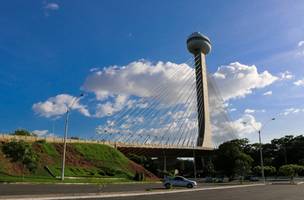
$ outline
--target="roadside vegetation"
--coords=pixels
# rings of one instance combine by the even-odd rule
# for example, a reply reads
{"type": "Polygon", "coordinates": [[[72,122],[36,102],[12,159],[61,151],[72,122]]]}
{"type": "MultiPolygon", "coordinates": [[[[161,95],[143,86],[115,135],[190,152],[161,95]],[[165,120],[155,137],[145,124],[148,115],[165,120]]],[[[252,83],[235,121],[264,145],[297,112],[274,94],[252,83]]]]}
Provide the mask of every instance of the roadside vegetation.
{"type": "MultiPolygon", "coordinates": [[[[156,176],[161,177],[165,175],[172,176],[176,174],[188,177],[193,177],[193,160],[180,159],[170,160],[167,164],[167,171],[163,171],[163,160],[149,157],[130,154],[126,156],[117,150],[107,145],[93,144],[74,143],[67,145],[67,151],[65,175],[67,182],[94,182],[98,183],[111,182],[154,180],[159,180],[156,176]]],[[[60,176],[61,172],[61,158],[63,147],[61,143],[48,143],[43,140],[32,143],[18,141],[4,142],[0,143],[0,181],[23,181],[56,182],[60,176]]],[[[240,179],[242,181],[251,177],[261,176],[259,144],[250,144],[247,139],[238,139],[225,142],[215,150],[210,152],[205,156],[203,162],[200,157],[196,159],[197,177],[213,177],[210,182],[221,182],[223,177],[227,177],[230,180],[240,179]]],[[[292,136],[286,136],[262,145],[263,151],[265,176],[274,178],[282,176],[289,177],[292,182],[296,176],[304,176],[304,136],[301,135],[296,137],[292,136]]],[[[33,136],[31,133],[25,130],[16,130],[13,135],[33,136]]]]}
{"type": "MultiPolygon", "coordinates": [[[[251,145],[247,139],[236,139],[224,143],[204,157],[204,165],[200,159],[197,159],[196,165],[198,177],[218,177],[209,180],[215,182],[221,182],[223,177],[226,177],[230,180],[240,179],[241,180],[253,177],[261,176],[260,155],[260,145],[256,143],[252,144],[251,145]]],[[[270,143],[262,144],[264,161],[264,170],[266,178],[268,177],[277,178],[283,176],[288,177],[292,180],[297,176],[304,176],[304,136],[300,135],[295,137],[290,135],[277,139],[273,139],[270,143]]],[[[144,166],[150,171],[160,176],[164,174],[169,175],[174,175],[176,169],[178,169],[179,174],[188,177],[193,177],[193,161],[177,159],[173,162],[172,159],[167,165],[167,171],[163,173],[162,166],[162,160],[157,159],[153,160],[144,156],[138,156],[131,154],[128,157],[144,166]]]]}
{"type": "MultiPolygon", "coordinates": [[[[154,181],[159,179],[157,177],[140,165],[130,160],[119,151],[107,145],[97,144],[72,143],[67,145],[66,164],[65,174],[66,178],[66,182],[89,182],[98,183],[119,182],[139,180],[139,181],[150,180],[154,181]]],[[[57,182],[61,174],[61,158],[63,147],[63,145],[58,143],[48,143],[43,140],[32,143],[22,141],[0,142],[0,182],[13,181],[57,182]]]]}

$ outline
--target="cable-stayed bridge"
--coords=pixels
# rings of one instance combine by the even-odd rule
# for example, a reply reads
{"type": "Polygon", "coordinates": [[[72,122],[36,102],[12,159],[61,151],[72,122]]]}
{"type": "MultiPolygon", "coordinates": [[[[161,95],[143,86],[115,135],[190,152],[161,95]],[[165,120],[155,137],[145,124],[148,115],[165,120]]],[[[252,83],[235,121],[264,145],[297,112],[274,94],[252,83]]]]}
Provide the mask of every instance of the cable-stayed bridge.
{"type": "Polygon", "coordinates": [[[214,80],[208,74],[205,59],[211,48],[211,44],[209,39],[199,33],[192,33],[187,40],[187,45],[188,49],[194,56],[194,58],[190,58],[178,68],[173,68],[171,73],[166,78],[172,81],[165,83],[150,82],[153,87],[145,96],[140,98],[135,96],[126,108],[114,115],[108,118],[105,123],[97,127],[97,133],[100,140],[108,142],[114,145],[123,152],[128,153],[128,152],[153,156],[157,156],[164,153],[178,157],[192,157],[195,153],[200,154],[206,151],[214,149],[218,142],[224,141],[226,137],[235,138],[232,128],[229,126],[230,118],[226,109],[225,103],[214,80]],[[224,134],[219,133],[220,127],[225,127],[224,134]]]}

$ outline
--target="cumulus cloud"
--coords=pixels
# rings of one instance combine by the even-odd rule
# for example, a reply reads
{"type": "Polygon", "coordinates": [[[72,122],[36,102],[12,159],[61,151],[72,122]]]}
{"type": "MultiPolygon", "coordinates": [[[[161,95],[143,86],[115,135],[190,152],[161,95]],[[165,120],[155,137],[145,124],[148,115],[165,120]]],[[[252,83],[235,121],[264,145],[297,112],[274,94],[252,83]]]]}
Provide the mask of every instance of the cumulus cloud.
{"type": "Polygon", "coordinates": [[[300,57],[304,56],[304,41],[299,41],[298,43],[298,47],[296,51],[296,56],[302,56],[300,57]]]}
{"type": "Polygon", "coordinates": [[[265,96],[271,96],[272,95],[272,91],[268,91],[262,94],[265,96]]]}
{"type": "Polygon", "coordinates": [[[294,78],[294,76],[291,72],[287,71],[279,73],[280,80],[289,80],[294,78]]]}
{"type": "Polygon", "coordinates": [[[255,110],[251,109],[245,109],[244,113],[248,113],[246,114],[251,113],[255,113],[255,110]]]}
{"type": "Polygon", "coordinates": [[[44,7],[44,9],[49,10],[58,10],[60,8],[59,5],[59,4],[52,2],[48,3],[46,3],[44,7]]]}
{"type": "MultiPolygon", "coordinates": [[[[192,79],[194,79],[194,70],[186,64],[177,64],[169,62],[163,62],[153,63],[146,61],[140,60],[121,67],[116,66],[100,69],[95,68],[93,72],[87,77],[85,82],[81,88],[87,92],[93,92],[98,100],[102,101],[112,96],[123,95],[127,97],[133,96],[142,97],[158,97],[161,102],[165,104],[171,104],[182,103],[187,99],[183,98],[176,98],[182,87],[183,96],[189,96],[193,88],[193,81],[187,81],[189,74],[192,75],[192,79]],[[167,87],[166,95],[160,96],[160,90],[155,90],[155,85],[162,85],[167,87]],[[172,76],[176,71],[180,71],[178,76],[172,76]]],[[[235,62],[218,68],[216,72],[209,77],[214,80],[219,89],[224,101],[235,98],[243,97],[252,92],[253,89],[266,87],[278,79],[277,77],[272,75],[266,71],[258,73],[256,66],[250,66],[235,62]]],[[[107,102],[105,103],[99,104],[97,109],[102,113],[95,116],[105,116],[105,111],[109,111],[109,113],[114,113],[115,110],[121,110],[114,108],[114,103],[107,102]]],[[[210,98],[212,98],[212,91],[209,87],[210,91],[210,98]]]]}
{"type": "Polygon", "coordinates": [[[243,116],[236,120],[228,122],[228,121],[221,123],[212,125],[212,129],[213,129],[215,134],[213,134],[213,142],[217,145],[225,141],[229,140],[233,138],[241,138],[246,137],[250,134],[256,132],[256,130],[259,130],[262,126],[262,124],[256,121],[255,117],[249,114],[244,114],[243,116]]]}
{"type": "Polygon", "coordinates": [[[118,112],[124,108],[126,106],[132,104],[132,100],[128,101],[128,97],[125,95],[118,95],[113,99],[115,99],[114,102],[110,101],[108,101],[104,103],[100,103],[97,105],[95,117],[101,117],[113,115],[114,113],[118,112]]]}
{"type": "Polygon", "coordinates": [[[184,93],[188,93],[191,91],[190,84],[183,85],[189,77],[188,75],[193,72],[193,69],[189,66],[185,64],[177,64],[169,62],[161,62],[153,63],[142,60],[133,62],[125,66],[117,67],[119,66],[112,66],[99,70],[95,71],[87,77],[85,82],[82,87],[83,90],[95,93],[97,99],[103,100],[113,95],[119,95],[143,97],[153,97],[160,96],[161,90],[154,87],[157,85],[161,85],[171,89],[167,91],[166,95],[161,96],[161,101],[168,104],[175,104],[177,99],[176,96],[179,92],[178,90],[185,86],[183,89],[184,93]],[[172,76],[176,71],[180,71],[179,75],[172,77],[172,76]]]}
{"type": "Polygon", "coordinates": [[[225,101],[230,99],[244,97],[248,94],[252,93],[253,89],[262,88],[267,86],[278,80],[278,77],[271,74],[267,71],[261,72],[263,73],[258,73],[257,67],[254,65],[251,66],[239,63],[240,62],[235,62],[228,65],[220,66],[214,74],[212,75],[216,82],[219,88],[220,92],[223,97],[225,101]]]}
{"type": "MultiPolygon", "coordinates": [[[[162,62],[152,63],[144,60],[140,60],[131,63],[125,66],[112,66],[105,68],[94,68],[82,86],[82,90],[89,92],[93,92],[99,102],[96,109],[95,117],[101,117],[113,115],[121,111],[127,107],[138,105],[138,102],[134,101],[133,97],[139,97],[142,99],[155,98],[161,103],[168,105],[173,106],[177,103],[185,103],[186,98],[176,98],[182,90],[183,96],[188,97],[194,87],[194,69],[186,64],[177,64],[169,62],[162,62]],[[165,87],[165,97],[159,94],[164,91],[154,89],[158,85],[165,87]],[[118,103],[117,98],[121,95],[124,100],[118,103]],[[193,81],[187,81],[190,77],[193,81]]],[[[262,72],[258,72],[257,67],[234,62],[227,65],[220,66],[215,73],[208,75],[209,87],[209,98],[213,130],[214,141],[218,141],[222,134],[229,132],[225,137],[230,139],[235,138],[239,130],[243,125],[236,125],[242,120],[246,120],[258,127],[258,125],[253,116],[248,114],[255,112],[255,111],[248,109],[243,117],[237,121],[227,122],[227,118],[220,116],[222,114],[227,115],[227,110],[229,110],[229,100],[244,97],[252,92],[253,90],[266,87],[278,80],[285,79],[291,79],[291,72],[284,72],[277,77],[266,71],[262,72]]],[[[151,134],[164,129],[169,126],[163,119],[167,117],[171,117],[175,124],[170,123],[170,126],[179,125],[177,121],[182,115],[181,109],[173,113],[161,116],[159,122],[156,127],[149,127],[144,130],[138,129],[133,131],[137,133],[147,133],[151,134]]],[[[106,125],[99,126],[99,130],[105,130],[107,127],[109,132],[130,132],[133,124],[125,122],[117,127],[106,125]]],[[[151,125],[151,121],[145,119],[145,123],[151,125]]],[[[251,128],[246,127],[242,129],[242,133],[247,130],[251,128]]],[[[197,125],[197,121],[192,118],[192,122],[197,125]]],[[[147,102],[143,103],[144,107],[148,107],[147,102]]],[[[128,116],[128,120],[132,119],[132,116],[128,116]]]]}
{"type": "Polygon", "coordinates": [[[286,115],[294,114],[303,113],[304,111],[304,109],[298,108],[289,108],[285,109],[282,113],[279,114],[281,115],[288,116],[286,115]]]}
{"type": "Polygon", "coordinates": [[[42,137],[47,135],[49,132],[48,130],[35,130],[31,132],[34,133],[32,134],[39,136],[37,137],[42,137]]]}
{"type": "Polygon", "coordinates": [[[58,3],[52,2],[43,1],[43,11],[45,16],[48,17],[50,16],[50,13],[55,11],[59,10],[60,7],[58,3]]]}
{"type": "MultiPolygon", "coordinates": [[[[173,107],[179,104],[186,104],[189,96],[195,94],[195,84],[194,69],[185,63],[177,64],[170,62],[161,62],[153,63],[143,60],[139,60],[124,66],[112,66],[105,68],[94,68],[90,72],[81,88],[84,92],[94,93],[97,101],[94,114],[90,114],[86,106],[76,102],[72,109],[77,110],[85,116],[96,117],[114,117],[125,109],[134,108],[145,109],[143,108],[151,107],[149,99],[152,99],[160,104],[173,107]]],[[[253,116],[248,114],[253,112],[247,112],[241,119],[227,123],[227,118],[219,119],[220,113],[226,113],[229,108],[229,100],[244,97],[256,89],[268,86],[280,78],[273,75],[266,71],[262,72],[258,72],[257,67],[234,62],[227,65],[220,66],[215,73],[209,75],[209,97],[214,141],[218,141],[226,133],[225,138],[233,139],[236,136],[231,133],[236,132],[247,133],[250,128],[242,126],[245,124],[237,125],[242,121],[247,121],[255,126],[259,125],[255,120],[253,116]]],[[[123,116],[124,123],[119,124],[111,123],[102,124],[96,128],[99,130],[107,130],[107,133],[115,133],[120,134],[123,132],[130,133],[133,126],[137,126],[136,133],[155,133],[159,131],[165,132],[170,127],[178,127],[180,122],[184,122],[189,130],[194,130],[197,125],[196,117],[184,116],[181,109],[177,109],[175,113],[161,115],[160,119],[154,128],[155,122],[144,118],[147,116],[123,116]],[[149,126],[142,130],[138,124],[147,123],[149,126]],[[165,117],[171,118],[170,124],[166,118],[165,117]]],[[[52,97],[44,102],[39,102],[33,105],[33,110],[40,115],[46,117],[54,117],[62,115],[66,112],[66,108],[71,102],[72,96],[63,94],[52,97]]],[[[163,106],[156,108],[165,110],[163,106]]],[[[192,109],[192,112],[197,113],[196,109],[192,109]]],[[[196,102],[191,104],[196,106],[196,102]]],[[[286,78],[288,74],[283,75],[286,78]]],[[[232,108],[231,111],[236,110],[232,108]]]]}
{"type": "Polygon", "coordinates": [[[301,80],[298,80],[292,83],[295,85],[298,86],[304,86],[304,79],[299,79],[301,80]]]}
{"type": "Polygon", "coordinates": [[[300,47],[304,46],[304,41],[299,41],[298,43],[298,47],[300,47]]]}
{"type": "Polygon", "coordinates": [[[90,116],[90,114],[86,106],[79,103],[79,99],[75,101],[75,97],[72,96],[67,94],[61,94],[54,97],[50,97],[50,98],[43,102],[40,102],[33,104],[32,108],[36,114],[40,115],[41,116],[49,118],[52,117],[57,117],[63,115],[67,110],[68,106],[71,106],[70,110],[76,110],[85,116],[90,116]],[[75,103],[72,105],[73,101],[75,103]]]}

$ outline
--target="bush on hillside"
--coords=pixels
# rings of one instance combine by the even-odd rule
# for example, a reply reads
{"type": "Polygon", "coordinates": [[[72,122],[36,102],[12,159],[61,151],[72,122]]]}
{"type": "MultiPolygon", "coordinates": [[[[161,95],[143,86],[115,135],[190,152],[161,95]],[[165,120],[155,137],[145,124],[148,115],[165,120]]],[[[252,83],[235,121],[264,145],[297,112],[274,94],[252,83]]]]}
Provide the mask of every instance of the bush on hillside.
{"type": "Polygon", "coordinates": [[[34,152],[31,145],[30,144],[23,141],[12,141],[8,143],[6,143],[2,146],[2,150],[4,154],[8,157],[12,159],[13,162],[20,162],[24,165],[26,166],[29,171],[34,172],[37,168],[37,156],[34,152]]]}

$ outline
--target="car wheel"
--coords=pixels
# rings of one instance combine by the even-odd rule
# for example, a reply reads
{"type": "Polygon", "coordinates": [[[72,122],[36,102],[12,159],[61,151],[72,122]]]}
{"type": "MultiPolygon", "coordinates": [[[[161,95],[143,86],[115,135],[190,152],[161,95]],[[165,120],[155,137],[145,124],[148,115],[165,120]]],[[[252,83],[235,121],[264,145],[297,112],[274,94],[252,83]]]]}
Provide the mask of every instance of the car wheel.
{"type": "Polygon", "coordinates": [[[188,185],[187,183],[187,188],[193,188],[193,184],[189,183],[188,185]]]}
{"type": "Polygon", "coordinates": [[[172,187],[170,183],[166,183],[165,186],[166,189],[170,189],[172,187]]]}

